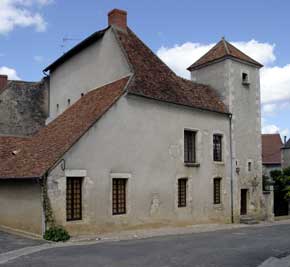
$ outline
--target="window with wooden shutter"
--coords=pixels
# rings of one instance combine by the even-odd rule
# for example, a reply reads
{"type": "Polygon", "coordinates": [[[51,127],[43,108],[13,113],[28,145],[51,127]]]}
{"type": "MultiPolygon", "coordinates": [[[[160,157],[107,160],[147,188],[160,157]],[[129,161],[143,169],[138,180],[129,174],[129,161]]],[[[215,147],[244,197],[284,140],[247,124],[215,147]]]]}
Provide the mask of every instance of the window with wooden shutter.
{"type": "Polygon", "coordinates": [[[213,136],[213,160],[216,161],[222,161],[222,135],[216,134],[214,135],[213,136]]]}
{"type": "Polygon", "coordinates": [[[113,178],[112,198],[112,214],[115,215],[126,214],[126,189],[127,179],[121,179],[113,178]]]}
{"type": "Polygon", "coordinates": [[[214,204],[220,204],[221,202],[221,178],[214,178],[214,186],[213,190],[214,196],[214,204]]]}
{"type": "Polygon", "coordinates": [[[184,162],[187,163],[196,163],[196,132],[187,130],[185,130],[184,133],[184,162]]]}
{"type": "Polygon", "coordinates": [[[82,219],[82,178],[80,177],[68,177],[67,179],[66,200],[66,209],[67,221],[80,220],[82,219]]]}
{"type": "Polygon", "coordinates": [[[186,198],[187,200],[187,178],[180,178],[182,179],[178,179],[178,207],[186,207],[187,203],[186,198]]]}

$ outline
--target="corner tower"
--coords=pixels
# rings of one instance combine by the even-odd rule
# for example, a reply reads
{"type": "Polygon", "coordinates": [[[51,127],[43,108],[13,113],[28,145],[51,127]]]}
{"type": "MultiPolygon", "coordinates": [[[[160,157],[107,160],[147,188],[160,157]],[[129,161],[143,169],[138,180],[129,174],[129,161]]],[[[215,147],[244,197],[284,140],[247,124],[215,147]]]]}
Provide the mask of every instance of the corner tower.
{"type": "Polygon", "coordinates": [[[196,82],[210,85],[217,90],[232,115],[231,123],[232,139],[232,157],[233,179],[233,193],[234,217],[236,221],[246,216],[262,219],[265,213],[262,185],[261,135],[260,88],[260,81],[259,70],[262,65],[239,50],[223,38],[212,48],[212,49],[188,68],[191,73],[191,79],[196,82]]]}

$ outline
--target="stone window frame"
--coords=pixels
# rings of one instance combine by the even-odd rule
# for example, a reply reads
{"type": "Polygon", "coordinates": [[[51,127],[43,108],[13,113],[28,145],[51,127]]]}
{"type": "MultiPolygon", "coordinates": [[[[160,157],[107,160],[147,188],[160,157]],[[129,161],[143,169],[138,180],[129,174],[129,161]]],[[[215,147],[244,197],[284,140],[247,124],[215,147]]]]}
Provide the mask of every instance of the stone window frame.
{"type": "Polygon", "coordinates": [[[175,203],[174,207],[176,212],[187,210],[190,210],[192,205],[192,189],[193,177],[191,176],[185,175],[179,174],[181,175],[177,175],[175,179],[175,188],[174,193],[175,203]],[[186,206],[184,207],[179,207],[178,204],[178,183],[179,179],[187,179],[186,188],[186,206]]]}
{"type": "Polygon", "coordinates": [[[132,200],[131,201],[132,195],[132,188],[131,190],[132,184],[132,174],[130,173],[110,173],[109,178],[109,189],[110,187],[109,199],[108,203],[109,203],[108,209],[108,213],[109,217],[116,219],[123,218],[128,216],[131,214],[131,210],[132,200]],[[113,214],[112,210],[113,208],[113,181],[114,177],[116,179],[125,179],[126,181],[126,213],[122,214],[113,214]]]}
{"type": "Polygon", "coordinates": [[[184,166],[189,167],[200,167],[200,150],[202,146],[201,141],[201,130],[197,128],[185,127],[183,128],[182,137],[182,145],[183,143],[182,150],[182,160],[184,164],[184,166]],[[185,162],[185,156],[184,158],[185,152],[184,150],[185,146],[185,132],[187,131],[196,133],[195,134],[195,162],[185,162]]]}
{"type": "Polygon", "coordinates": [[[87,170],[83,169],[66,169],[64,173],[65,183],[65,192],[64,190],[65,197],[64,201],[65,199],[64,222],[66,224],[80,224],[84,223],[87,219],[86,214],[87,216],[87,213],[85,205],[85,196],[84,189],[87,181],[86,176],[87,178],[87,170]],[[75,177],[82,178],[81,194],[82,198],[81,203],[81,210],[82,216],[80,220],[67,220],[66,213],[66,189],[67,191],[66,184],[66,179],[71,177],[75,177]]]}
{"type": "Polygon", "coordinates": [[[211,147],[211,159],[214,164],[219,165],[223,165],[225,164],[226,156],[226,134],[222,131],[218,130],[214,130],[213,132],[212,130],[211,141],[210,139],[211,147]],[[220,161],[215,161],[214,158],[214,152],[213,154],[214,148],[213,137],[214,135],[218,135],[222,136],[221,142],[222,150],[221,152],[222,156],[222,160],[220,161]]]}

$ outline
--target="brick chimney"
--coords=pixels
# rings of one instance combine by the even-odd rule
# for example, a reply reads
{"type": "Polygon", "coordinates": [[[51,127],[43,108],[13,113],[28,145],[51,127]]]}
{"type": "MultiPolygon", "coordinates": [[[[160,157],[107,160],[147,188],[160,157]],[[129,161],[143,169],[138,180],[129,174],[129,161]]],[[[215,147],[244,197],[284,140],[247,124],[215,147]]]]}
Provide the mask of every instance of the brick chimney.
{"type": "Polygon", "coordinates": [[[123,10],[117,9],[112,9],[108,14],[108,24],[109,26],[113,25],[122,30],[126,31],[127,29],[127,12],[123,10]]]}
{"type": "Polygon", "coordinates": [[[1,75],[0,73],[0,90],[4,89],[7,85],[8,81],[8,76],[6,75],[1,75]]]}

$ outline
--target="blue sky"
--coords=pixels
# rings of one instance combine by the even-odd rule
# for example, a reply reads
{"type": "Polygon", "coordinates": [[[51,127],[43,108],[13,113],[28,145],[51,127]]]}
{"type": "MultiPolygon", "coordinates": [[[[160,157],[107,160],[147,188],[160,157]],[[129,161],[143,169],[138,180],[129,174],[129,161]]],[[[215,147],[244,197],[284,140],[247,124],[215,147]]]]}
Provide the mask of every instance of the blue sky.
{"type": "Polygon", "coordinates": [[[127,10],[129,25],[147,45],[163,59],[178,74],[186,77],[188,73],[184,69],[207,50],[223,36],[251,56],[263,63],[265,67],[261,72],[261,78],[263,113],[263,131],[268,132],[279,131],[290,136],[290,51],[289,47],[290,39],[289,29],[290,25],[290,2],[279,0],[245,0],[241,1],[213,0],[194,1],[190,0],[171,1],[159,0],[134,1],[130,0],[123,1],[97,0],[74,1],[54,0],[0,0],[0,72],[9,74],[11,78],[20,78],[24,80],[39,80],[42,76],[42,69],[79,41],[95,31],[107,26],[107,12],[115,7],[127,10]],[[74,39],[63,42],[63,38],[74,39]]]}

